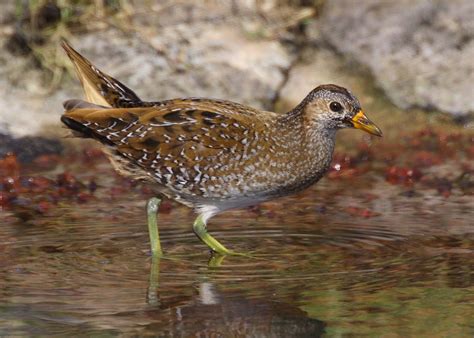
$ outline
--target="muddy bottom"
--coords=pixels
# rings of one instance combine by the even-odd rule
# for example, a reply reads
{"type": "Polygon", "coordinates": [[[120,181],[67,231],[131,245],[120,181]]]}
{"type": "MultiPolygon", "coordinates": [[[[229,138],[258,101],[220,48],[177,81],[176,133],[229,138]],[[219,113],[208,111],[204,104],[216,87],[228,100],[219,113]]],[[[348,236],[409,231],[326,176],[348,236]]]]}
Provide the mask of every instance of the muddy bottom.
{"type": "Polygon", "coordinates": [[[318,184],[301,194],[251,208],[223,213],[209,221],[209,231],[230,249],[251,254],[251,258],[236,256],[214,259],[190,230],[194,215],[191,210],[171,202],[164,202],[159,213],[161,239],[165,257],[151,260],[144,209],[145,199],[153,195],[148,188],[116,176],[100,153],[94,150],[68,154],[58,158],[40,158],[32,165],[21,166],[12,158],[3,160],[3,175],[0,193],[0,335],[112,336],[116,334],[190,337],[195,336],[316,337],[322,334],[335,335],[462,337],[474,335],[474,207],[472,173],[472,137],[435,134],[431,140],[413,144],[413,140],[424,140],[426,134],[406,138],[406,149],[410,149],[410,157],[394,145],[361,146],[354,154],[336,154],[332,171],[318,184]]]}

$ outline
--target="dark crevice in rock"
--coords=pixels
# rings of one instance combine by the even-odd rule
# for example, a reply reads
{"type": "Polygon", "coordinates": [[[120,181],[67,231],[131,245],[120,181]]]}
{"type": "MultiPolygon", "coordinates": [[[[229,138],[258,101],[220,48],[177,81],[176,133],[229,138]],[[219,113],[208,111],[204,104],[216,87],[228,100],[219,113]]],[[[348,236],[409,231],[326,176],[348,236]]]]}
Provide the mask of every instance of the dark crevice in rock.
{"type": "Polygon", "coordinates": [[[298,53],[297,55],[292,61],[288,67],[282,70],[283,79],[282,80],[277,88],[273,97],[269,103],[269,110],[276,111],[277,109],[277,104],[279,101],[281,97],[281,93],[283,88],[285,87],[288,82],[290,75],[291,72],[295,65],[299,63],[301,60],[301,53],[298,53]]]}
{"type": "Polygon", "coordinates": [[[14,153],[20,162],[27,163],[42,155],[54,155],[61,154],[63,150],[63,147],[60,140],[41,137],[25,137],[15,138],[5,134],[0,134],[0,159],[9,153],[14,153]]]}

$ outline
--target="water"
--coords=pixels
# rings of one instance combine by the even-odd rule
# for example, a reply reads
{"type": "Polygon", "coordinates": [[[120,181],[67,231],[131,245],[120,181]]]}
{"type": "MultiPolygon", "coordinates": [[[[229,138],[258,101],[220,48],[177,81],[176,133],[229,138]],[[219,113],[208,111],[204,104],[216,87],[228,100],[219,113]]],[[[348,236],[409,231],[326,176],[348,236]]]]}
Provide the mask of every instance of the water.
{"type": "MultiPolygon", "coordinates": [[[[334,173],[304,193],[264,204],[260,207],[226,212],[210,220],[209,231],[224,244],[233,250],[251,253],[252,258],[236,256],[225,257],[221,262],[214,260],[190,230],[194,215],[188,208],[168,203],[159,213],[160,231],[165,257],[151,260],[144,210],[148,190],[113,175],[107,163],[86,164],[87,169],[67,164],[67,160],[47,170],[26,169],[26,175],[43,175],[52,179],[67,168],[82,182],[94,181],[99,186],[95,192],[79,199],[80,193],[75,192],[58,199],[44,212],[31,211],[33,201],[55,197],[58,186],[30,195],[19,205],[7,207],[0,214],[0,336],[32,335],[89,336],[142,335],[186,337],[197,336],[305,337],[358,335],[379,336],[431,336],[467,337],[474,335],[474,255],[473,198],[466,185],[453,185],[448,198],[437,185],[430,183],[429,169],[424,169],[425,183],[421,180],[412,184],[390,184],[375,164],[354,176],[339,177],[334,173]]],[[[455,161],[444,165],[457,174],[465,162],[455,161]]]]}

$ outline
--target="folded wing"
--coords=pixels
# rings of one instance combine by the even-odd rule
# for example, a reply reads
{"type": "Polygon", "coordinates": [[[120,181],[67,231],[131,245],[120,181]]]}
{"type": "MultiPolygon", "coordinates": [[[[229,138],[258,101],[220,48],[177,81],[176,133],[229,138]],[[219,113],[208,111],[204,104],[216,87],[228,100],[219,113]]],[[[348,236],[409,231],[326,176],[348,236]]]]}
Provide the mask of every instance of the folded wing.
{"type": "Polygon", "coordinates": [[[72,129],[88,137],[94,138],[111,147],[119,154],[144,170],[158,182],[178,190],[185,190],[189,193],[201,195],[204,191],[199,190],[200,184],[217,177],[222,180],[233,171],[230,164],[245,160],[249,146],[258,134],[265,127],[263,123],[250,119],[244,115],[235,114],[225,109],[209,109],[220,105],[176,103],[159,107],[127,108],[116,109],[95,107],[75,108],[78,103],[70,104],[74,109],[65,112],[61,120],[72,129]]]}

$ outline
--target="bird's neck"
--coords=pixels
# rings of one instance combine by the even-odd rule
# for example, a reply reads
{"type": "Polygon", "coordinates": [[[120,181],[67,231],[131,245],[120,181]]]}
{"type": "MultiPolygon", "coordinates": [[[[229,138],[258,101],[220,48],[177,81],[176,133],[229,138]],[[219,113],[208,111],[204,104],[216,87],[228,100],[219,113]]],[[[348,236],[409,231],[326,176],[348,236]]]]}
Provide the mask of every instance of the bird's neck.
{"type": "Polygon", "coordinates": [[[308,119],[303,113],[295,113],[292,111],[281,116],[278,120],[278,127],[273,130],[278,130],[280,135],[287,135],[288,141],[293,140],[292,144],[296,147],[301,149],[308,155],[312,155],[316,156],[320,154],[332,154],[334,148],[337,129],[329,127],[322,122],[315,120],[308,119]]]}
{"type": "Polygon", "coordinates": [[[305,132],[304,136],[305,140],[305,152],[312,162],[311,165],[311,169],[315,175],[320,177],[328,170],[331,163],[335,144],[336,130],[317,123],[307,123],[305,126],[305,132]]]}
{"type": "Polygon", "coordinates": [[[303,180],[305,185],[310,185],[319,179],[328,169],[330,165],[334,148],[336,130],[328,128],[320,124],[306,120],[304,114],[297,114],[290,116],[282,116],[278,121],[278,128],[271,129],[275,132],[274,136],[278,147],[278,151],[281,155],[280,159],[286,162],[288,170],[298,174],[291,177],[295,182],[303,180]]]}

